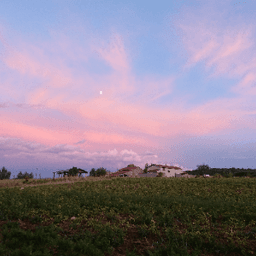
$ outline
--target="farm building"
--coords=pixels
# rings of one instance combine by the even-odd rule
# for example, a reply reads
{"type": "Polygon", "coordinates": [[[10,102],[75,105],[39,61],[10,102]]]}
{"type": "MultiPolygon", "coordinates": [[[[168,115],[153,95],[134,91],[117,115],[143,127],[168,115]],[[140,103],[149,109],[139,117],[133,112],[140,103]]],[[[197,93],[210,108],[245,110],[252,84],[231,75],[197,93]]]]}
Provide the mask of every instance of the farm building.
{"type": "Polygon", "coordinates": [[[132,165],[128,165],[128,166],[118,170],[118,171],[109,175],[111,177],[157,177],[157,175],[161,172],[163,173],[163,177],[195,177],[192,175],[190,175],[185,172],[182,171],[182,168],[175,166],[162,165],[150,164],[152,165],[147,167],[147,173],[144,173],[142,169],[140,167],[132,165]]]}
{"type": "Polygon", "coordinates": [[[177,174],[181,173],[182,169],[182,168],[174,166],[162,165],[152,165],[146,169],[150,173],[157,173],[157,175],[160,171],[161,172],[163,173],[163,177],[175,177],[175,174],[177,174]]]}
{"type": "Polygon", "coordinates": [[[136,177],[137,175],[137,178],[139,173],[143,173],[143,171],[140,167],[132,165],[128,165],[127,167],[121,169],[114,173],[110,174],[110,177],[131,177],[135,176],[136,177]]]}

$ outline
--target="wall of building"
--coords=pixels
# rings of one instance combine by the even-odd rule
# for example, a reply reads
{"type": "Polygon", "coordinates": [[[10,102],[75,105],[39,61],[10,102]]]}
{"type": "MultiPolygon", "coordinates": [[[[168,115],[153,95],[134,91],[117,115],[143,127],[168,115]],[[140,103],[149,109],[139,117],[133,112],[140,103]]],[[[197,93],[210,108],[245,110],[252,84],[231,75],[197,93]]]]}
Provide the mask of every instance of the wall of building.
{"type": "Polygon", "coordinates": [[[179,173],[182,171],[175,169],[162,168],[161,167],[159,171],[156,171],[159,173],[160,172],[164,173],[164,176],[169,177],[175,177],[175,174],[179,173]]]}

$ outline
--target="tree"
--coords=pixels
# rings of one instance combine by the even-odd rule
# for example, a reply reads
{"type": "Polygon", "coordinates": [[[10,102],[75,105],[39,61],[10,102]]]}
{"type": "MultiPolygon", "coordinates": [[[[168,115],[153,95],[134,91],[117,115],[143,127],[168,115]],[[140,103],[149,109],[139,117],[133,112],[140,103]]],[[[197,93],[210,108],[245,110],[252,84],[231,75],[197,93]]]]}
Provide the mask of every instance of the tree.
{"type": "Polygon", "coordinates": [[[204,174],[207,172],[209,172],[210,168],[208,165],[197,165],[197,170],[199,173],[199,175],[203,175],[204,174]]]}
{"type": "Polygon", "coordinates": [[[107,173],[105,168],[101,167],[102,168],[98,168],[96,172],[96,176],[98,177],[101,176],[105,176],[107,173]]]}
{"type": "Polygon", "coordinates": [[[143,171],[144,173],[148,173],[148,172],[146,167],[143,171]]]}
{"type": "Polygon", "coordinates": [[[94,176],[96,176],[96,172],[94,168],[92,168],[90,172],[90,176],[96,177],[94,176]]]}
{"type": "Polygon", "coordinates": [[[135,165],[134,164],[130,164],[126,167],[135,167],[135,165]]]}
{"type": "Polygon", "coordinates": [[[105,176],[107,173],[106,169],[102,167],[100,168],[98,168],[95,172],[95,168],[92,168],[90,172],[90,176],[96,177],[105,176]]]}
{"type": "Polygon", "coordinates": [[[147,164],[146,162],[145,167],[143,171],[145,173],[149,172],[148,171],[147,168],[148,170],[148,162],[147,164]]]}
{"type": "Polygon", "coordinates": [[[1,180],[6,179],[10,179],[11,173],[12,172],[8,172],[6,168],[4,167],[3,167],[1,172],[0,170],[0,178],[1,180]]]}
{"type": "Polygon", "coordinates": [[[72,167],[74,168],[69,169],[69,175],[72,176],[76,176],[79,172],[79,171],[77,167],[72,167]]]}

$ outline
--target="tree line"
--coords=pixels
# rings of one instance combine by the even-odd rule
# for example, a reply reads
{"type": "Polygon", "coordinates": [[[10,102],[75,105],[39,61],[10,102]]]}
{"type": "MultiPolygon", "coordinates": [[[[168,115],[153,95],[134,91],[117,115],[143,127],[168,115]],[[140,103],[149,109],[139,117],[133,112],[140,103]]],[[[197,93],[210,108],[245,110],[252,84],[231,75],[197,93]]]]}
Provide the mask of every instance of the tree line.
{"type": "MultiPolygon", "coordinates": [[[[96,177],[104,176],[107,174],[107,170],[104,168],[102,167],[97,169],[93,168],[92,168],[89,174],[89,176],[96,177]]],[[[0,168],[0,180],[6,179],[10,179],[11,173],[12,172],[8,171],[5,167],[2,167],[2,171],[0,168]]],[[[26,179],[24,178],[34,179],[34,176],[32,172],[30,174],[26,172],[25,173],[19,172],[16,178],[13,179],[26,179]]],[[[76,167],[72,167],[74,168],[70,168],[67,172],[64,173],[67,174],[69,176],[75,176],[80,173],[81,173],[81,170],[80,172],[78,171],[82,169],[79,169],[76,167]]],[[[82,173],[88,173],[89,172],[85,171],[82,170],[82,173]]]]}
{"type": "Polygon", "coordinates": [[[201,176],[205,174],[209,174],[211,176],[215,176],[213,175],[218,174],[224,177],[243,177],[247,176],[252,177],[256,177],[256,169],[246,168],[248,169],[240,168],[234,168],[236,167],[228,168],[212,168],[208,166],[210,165],[204,164],[202,165],[197,165],[197,167],[195,170],[187,171],[186,172],[191,175],[196,175],[201,176]]]}

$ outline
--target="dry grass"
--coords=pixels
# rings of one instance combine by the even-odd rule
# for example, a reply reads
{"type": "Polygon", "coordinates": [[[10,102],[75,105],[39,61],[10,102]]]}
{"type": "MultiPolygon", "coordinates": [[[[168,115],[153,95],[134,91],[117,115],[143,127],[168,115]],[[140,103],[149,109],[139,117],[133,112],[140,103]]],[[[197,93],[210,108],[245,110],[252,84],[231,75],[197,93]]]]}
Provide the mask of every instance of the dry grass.
{"type": "Polygon", "coordinates": [[[93,177],[89,176],[83,177],[78,177],[78,175],[74,177],[66,177],[68,176],[57,178],[52,178],[54,179],[49,178],[45,179],[41,179],[41,180],[48,181],[45,183],[37,183],[40,179],[27,179],[30,184],[24,184],[25,179],[0,180],[0,188],[3,187],[7,187],[24,186],[31,186],[45,184],[54,184],[59,183],[57,184],[64,183],[69,183],[91,181],[98,181],[105,180],[114,179],[116,178],[106,177],[93,177]]]}

